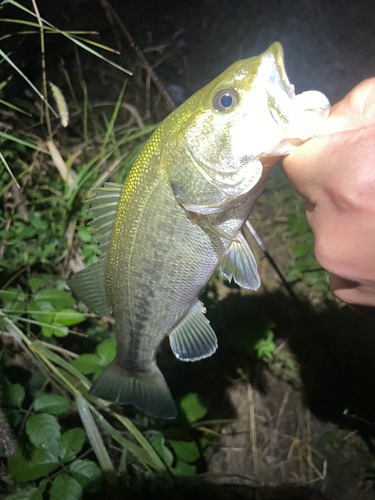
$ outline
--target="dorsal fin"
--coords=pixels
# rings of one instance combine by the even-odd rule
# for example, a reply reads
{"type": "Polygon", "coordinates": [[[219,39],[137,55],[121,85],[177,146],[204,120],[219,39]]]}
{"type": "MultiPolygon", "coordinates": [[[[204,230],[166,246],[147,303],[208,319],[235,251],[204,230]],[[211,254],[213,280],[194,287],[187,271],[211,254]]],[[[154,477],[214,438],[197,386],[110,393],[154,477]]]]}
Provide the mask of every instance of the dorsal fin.
{"type": "Polygon", "coordinates": [[[194,305],[180,322],[172,331],[169,336],[171,348],[176,357],[183,361],[196,361],[210,356],[217,350],[217,338],[208,320],[204,315],[205,309],[201,302],[197,301],[194,305]]]}
{"type": "Polygon", "coordinates": [[[99,242],[102,254],[105,252],[108,245],[114,221],[116,216],[117,208],[121,194],[122,189],[122,185],[114,183],[105,183],[103,187],[94,189],[94,196],[89,199],[90,205],[90,211],[94,219],[88,224],[93,227],[95,235],[99,236],[99,242]]]}
{"type": "Polygon", "coordinates": [[[247,242],[240,232],[235,241],[231,244],[227,253],[224,257],[221,263],[220,268],[221,273],[227,278],[229,282],[233,279],[240,287],[256,290],[260,287],[260,278],[257,269],[257,265],[255,259],[247,242]]]}

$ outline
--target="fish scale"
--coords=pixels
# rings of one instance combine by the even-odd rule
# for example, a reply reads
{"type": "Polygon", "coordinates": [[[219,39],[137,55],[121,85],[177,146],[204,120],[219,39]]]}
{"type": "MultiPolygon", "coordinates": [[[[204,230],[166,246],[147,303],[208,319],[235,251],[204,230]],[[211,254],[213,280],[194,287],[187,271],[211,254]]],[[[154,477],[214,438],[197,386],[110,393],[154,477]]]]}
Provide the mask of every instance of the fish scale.
{"type": "Polygon", "coordinates": [[[73,276],[68,283],[74,293],[98,315],[108,314],[113,318],[118,347],[115,360],[105,368],[90,390],[92,395],[122,404],[132,404],[153,417],[172,418],[177,414],[174,401],[163,376],[156,364],[157,349],[167,335],[173,352],[181,361],[195,361],[212,355],[217,347],[216,336],[204,314],[205,310],[198,298],[218,267],[226,277],[247,288],[258,289],[260,282],[254,257],[241,232],[264,185],[271,167],[280,156],[287,154],[314,135],[311,130],[313,123],[323,119],[329,106],[327,99],[318,92],[307,92],[297,97],[284,72],[282,47],[276,42],[262,55],[235,63],[216,79],[198,92],[165,119],[146,144],[133,166],[123,187],[110,183],[96,190],[91,209],[94,218],[91,223],[99,238],[102,254],[98,262],[73,276]]]}

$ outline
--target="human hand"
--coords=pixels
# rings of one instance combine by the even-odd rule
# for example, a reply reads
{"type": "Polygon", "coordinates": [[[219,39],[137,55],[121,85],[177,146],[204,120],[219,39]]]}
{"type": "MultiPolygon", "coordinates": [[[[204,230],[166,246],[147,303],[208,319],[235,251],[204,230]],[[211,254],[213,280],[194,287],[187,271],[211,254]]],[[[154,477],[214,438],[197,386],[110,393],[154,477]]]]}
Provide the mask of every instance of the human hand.
{"type": "Polygon", "coordinates": [[[356,87],[341,101],[332,108],[328,118],[316,126],[314,132],[320,136],[307,142],[283,160],[283,167],[290,181],[299,194],[305,198],[307,218],[315,236],[315,252],[317,260],[330,274],[330,287],[337,297],[350,304],[375,307],[375,77],[364,81],[356,87]]]}

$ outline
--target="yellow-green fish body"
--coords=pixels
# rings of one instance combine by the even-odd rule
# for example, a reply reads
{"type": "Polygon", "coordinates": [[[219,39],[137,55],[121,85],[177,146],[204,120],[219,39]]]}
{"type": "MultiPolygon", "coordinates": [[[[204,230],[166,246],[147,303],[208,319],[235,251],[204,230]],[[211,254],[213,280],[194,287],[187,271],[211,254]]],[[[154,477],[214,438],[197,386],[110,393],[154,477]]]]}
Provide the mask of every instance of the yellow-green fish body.
{"type": "Polygon", "coordinates": [[[173,418],[176,413],[174,402],[163,376],[156,364],[156,352],[162,340],[168,335],[173,352],[180,360],[193,361],[210,356],[217,348],[216,337],[204,315],[204,309],[198,298],[219,265],[227,277],[248,288],[257,289],[260,283],[254,259],[241,231],[264,184],[270,167],[278,156],[287,154],[311,136],[310,126],[328,106],[328,101],[320,93],[309,93],[296,97],[284,71],[281,45],[275,44],[261,56],[237,62],[212,82],[198,92],[164,120],[149,140],[134,165],[123,187],[110,183],[98,190],[92,202],[93,226],[100,239],[103,254],[98,263],[74,275],[68,283],[74,292],[96,313],[113,317],[118,344],[117,358],[104,370],[91,389],[91,394],[122,404],[133,404],[149,415],[162,418],[173,418]]]}

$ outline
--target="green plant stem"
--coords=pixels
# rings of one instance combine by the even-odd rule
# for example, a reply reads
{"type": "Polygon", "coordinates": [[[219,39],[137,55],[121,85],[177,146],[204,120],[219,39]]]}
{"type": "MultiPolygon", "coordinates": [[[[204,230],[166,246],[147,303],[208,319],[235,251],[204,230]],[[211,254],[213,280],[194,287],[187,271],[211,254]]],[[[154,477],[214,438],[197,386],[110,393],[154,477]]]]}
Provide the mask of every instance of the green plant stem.
{"type": "Polygon", "coordinates": [[[39,26],[40,32],[41,59],[42,75],[42,82],[44,99],[45,111],[46,122],[48,134],[49,139],[52,140],[52,131],[49,112],[47,87],[46,70],[45,53],[44,32],[44,28],[37,5],[36,0],[32,0],[33,7],[36,15],[39,26]]]}

